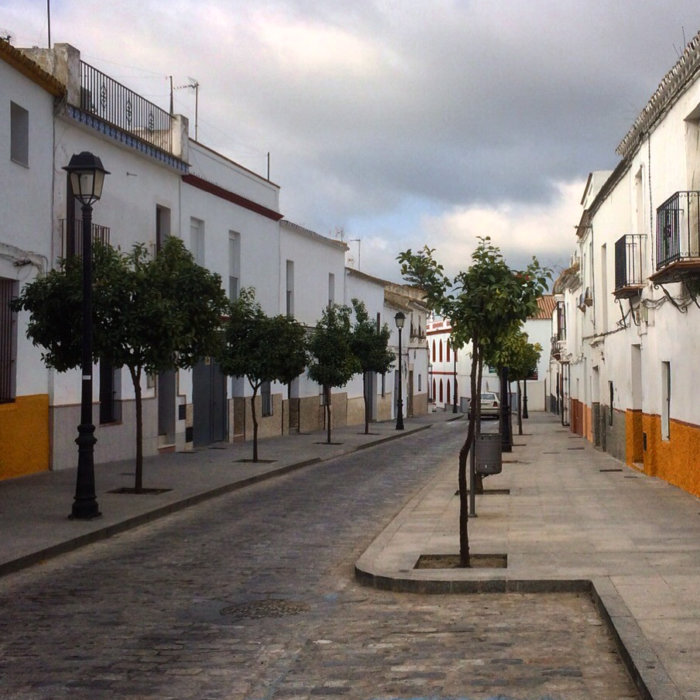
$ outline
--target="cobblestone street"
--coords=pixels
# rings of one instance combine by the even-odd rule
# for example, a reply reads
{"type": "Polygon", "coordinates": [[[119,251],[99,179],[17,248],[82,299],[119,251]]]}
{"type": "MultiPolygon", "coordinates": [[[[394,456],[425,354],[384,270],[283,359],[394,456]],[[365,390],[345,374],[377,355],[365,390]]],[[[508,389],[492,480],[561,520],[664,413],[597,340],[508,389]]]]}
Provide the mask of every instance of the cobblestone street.
{"type": "Polygon", "coordinates": [[[571,594],[451,596],[397,594],[361,587],[353,578],[353,562],[411,495],[427,482],[445,459],[454,459],[464,423],[448,424],[224,496],[68,555],[0,579],[2,609],[0,671],[3,698],[324,698],[419,698],[613,699],[637,697],[608,632],[588,597],[571,594]]]}

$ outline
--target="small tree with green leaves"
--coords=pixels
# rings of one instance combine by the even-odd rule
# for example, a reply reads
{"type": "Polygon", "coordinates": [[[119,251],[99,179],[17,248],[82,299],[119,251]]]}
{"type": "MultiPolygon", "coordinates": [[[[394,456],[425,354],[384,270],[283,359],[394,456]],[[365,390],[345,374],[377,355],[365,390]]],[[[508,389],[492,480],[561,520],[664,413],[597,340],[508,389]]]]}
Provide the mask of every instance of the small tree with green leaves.
{"type": "Polygon", "coordinates": [[[510,379],[517,382],[518,404],[518,426],[519,434],[522,435],[522,407],[520,382],[525,380],[532,375],[535,370],[541,354],[542,348],[539,343],[529,344],[527,333],[519,329],[514,331],[504,339],[503,343],[489,359],[490,363],[499,368],[507,367],[510,379]]]}
{"type": "Polygon", "coordinates": [[[223,372],[230,376],[246,377],[252,389],[250,402],[253,425],[253,461],[258,462],[258,432],[259,426],[256,408],[256,398],[263,383],[277,381],[287,384],[302,373],[307,365],[306,332],[304,326],[294,319],[283,315],[267,316],[255,300],[254,289],[244,288],[237,299],[230,304],[230,314],[224,326],[224,340],[217,358],[223,372]]]}
{"type": "Polygon", "coordinates": [[[322,317],[311,332],[308,348],[311,356],[311,361],[308,370],[311,379],[321,385],[323,389],[327,434],[327,443],[331,444],[331,425],[332,421],[331,388],[345,386],[352,376],[362,370],[361,364],[353,350],[353,332],[350,316],[352,311],[348,306],[331,304],[323,312],[322,317]]]}
{"type": "Polygon", "coordinates": [[[363,302],[353,297],[352,301],[355,317],[355,324],[353,328],[351,346],[353,352],[358,359],[363,376],[363,392],[365,408],[365,435],[369,432],[370,403],[372,397],[368,395],[370,385],[367,379],[368,375],[373,372],[383,374],[389,370],[395,358],[395,354],[388,349],[388,345],[391,333],[387,324],[380,327],[378,321],[371,320],[363,302]]]}
{"type": "MultiPolygon", "coordinates": [[[[497,349],[508,334],[535,311],[537,298],[545,289],[550,272],[541,267],[535,258],[525,271],[512,271],[506,263],[499,249],[490,243],[490,237],[481,237],[473,253],[471,266],[451,280],[444,273],[444,267],[434,259],[434,250],[426,246],[417,253],[407,250],[398,256],[402,274],[407,281],[423,289],[428,308],[452,321],[452,345],[459,348],[469,341],[472,345],[471,386],[472,407],[466,439],[460,450],[458,476],[460,499],[460,564],[465,567],[470,566],[468,530],[467,469],[467,457],[474,443],[480,420],[480,403],[479,399],[484,359],[497,349]]],[[[473,500],[475,489],[475,475],[472,467],[471,474],[473,500]]]]}
{"type": "MultiPolygon", "coordinates": [[[[136,245],[129,254],[98,243],[93,250],[93,352],[95,361],[102,360],[116,368],[127,367],[134,387],[136,412],[136,463],[134,492],[143,491],[143,436],[142,381],[144,374],[154,374],[171,369],[191,367],[203,357],[213,353],[217,343],[217,330],[227,303],[219,276],[196,264],[180,239],[170,237],[154,259],[143,245],[136,245]]],[[[36,344],[45,348],[42,358],[47,365],[61,372],[79,366],[81,358],[82,330],[82,260],[76,257],[61,261],[60,267],[26,286],[13,304],[16,310],[24,309],[31,313],[26,335],[36,344]]]]}

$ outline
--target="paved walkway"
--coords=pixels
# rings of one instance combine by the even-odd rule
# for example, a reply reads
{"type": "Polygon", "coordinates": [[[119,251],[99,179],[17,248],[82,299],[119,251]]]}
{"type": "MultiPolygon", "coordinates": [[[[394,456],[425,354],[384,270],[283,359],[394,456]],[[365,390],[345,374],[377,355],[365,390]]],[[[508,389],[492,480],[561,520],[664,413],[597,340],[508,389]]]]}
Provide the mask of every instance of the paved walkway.
{"type": "MultiPolygon", "coordinates": [[[[477,518],[469,520],[472,553],[507,553],[507,569],[413,569],[420,554],[455,553],[458,549],[457,527],[456,464],[449,464],[406,506],[356,563],[357,576],[367,584],[398,590],[441,592],[484,591],[590,591],[623,646],[623,656],[645,698],[700,700],[700,501],[674,487],[625,467],[560,426],[550,415],[533,413],[511,454],[504,454],[504,472],[485,481],[486,493],[477,497],[477,518]]],[[[75,469],[0,482],[0,576],[250,483],[408,434],[456,417],[449,413],[434,413],[406,421],[406,431],[396,431],[393,423],[372,424],[369,436],[356,426],[334,430],[332,445],[326,445],[322,433],[261,440],[259,458],[271,461],[251,464],[251,444],[217,445],[190,453],[164,455],[144,461],[144,487],[169,489],[148,495],[125,495],[111,491],[133,486],[133,462],[122,462],[96,466],[97,497],[103,516],[91,521],[68,520],[75,483],[75,469]]]]}
{"type": "Polygon", "coordinates": [[[597,450],[546,414],[533,414],[525,424],[525,436],[516,436],[513,453],[503,454],[503,473],[485,479],[485,494],[476,497],[477,517],[469,520],[470,552],[477,554],[507,553],[507,569],[414,569],[421,554],[443,554],[459,552],[456,462],[449,465],[406,506],[356,563],[357,576],[368,584],[395,590],[430,592],[468,592],[589,590],[623,646],[623,656],[644,698],[700,700],[700,500],[664,482],[639,473],[597,450]]]}

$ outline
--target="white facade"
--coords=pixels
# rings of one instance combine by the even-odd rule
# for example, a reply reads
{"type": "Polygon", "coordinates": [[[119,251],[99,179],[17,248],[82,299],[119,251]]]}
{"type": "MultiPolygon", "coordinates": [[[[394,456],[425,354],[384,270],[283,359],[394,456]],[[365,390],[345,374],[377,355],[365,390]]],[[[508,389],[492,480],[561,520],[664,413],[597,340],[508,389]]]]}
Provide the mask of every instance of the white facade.
{"type": "Polygon", "coordinates": [[[566,424],[604,450],[651,475],[657,475],[693,493],[700,494],[700,415],[694,359],[700,346],[700,239],[700,33],[692,40],[674,68],[668,73],[617,149],[623,159],[612,173],[590,175],[582,202],[584,210],[578,229],[577,249],[572,266],[557,282],[561,314],[565,315],[566,339],[559,344],[556,361],[568,384],[570,399],[566,424]]]}
{"type": "Polygon", "coordinates": [[[7,304],[23,287],[49,268],[51,257],[51,240],[47,232],[51,230],[52,214],[52,158],[54,138],[53,120],[54,100],[64,93],[63,87],[49,75],[30,62],[6,42],[0,40],[0,206],[3,215],[0,224],[0,374],[0,479],[45,469],[49,458],[49,374],[41,360],[41,349],[33,346],[26,336],[27,313],[12,314],[7,304]]]}

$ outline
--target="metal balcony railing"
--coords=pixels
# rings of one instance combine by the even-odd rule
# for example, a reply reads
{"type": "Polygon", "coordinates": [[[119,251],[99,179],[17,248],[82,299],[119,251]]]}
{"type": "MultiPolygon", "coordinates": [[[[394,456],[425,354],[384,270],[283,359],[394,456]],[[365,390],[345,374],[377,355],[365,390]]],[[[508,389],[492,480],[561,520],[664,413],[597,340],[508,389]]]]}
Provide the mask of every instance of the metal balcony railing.
{"type": "MultiPolygon", "coordinates": [[[[83,224],[82,219],[74,219],[71,226],[67,219],[61,219],[62,239],[62,246],[61,257],[68,258],[77,255],[82,255],[82,238],[83,224]]],[[[99,242],[109,246],[110,240],[110,227],[102,226],[98,224],[92,223],[92,230],[93,242],[99,242]]]]}
{"type": "Polygon", "coordinates": [[[171,114],[167,112],[85,62],[81,61],[81,110],[94,115],[120,129],[168,153],[172,153],[171,114]]]}
{"type": "Polygon", "coordinates": [[[625,234],[615,242],[615,296],[619,298],[633,296],[643,287],[645,279],[644,262],[646,258],[646,234],[625,234]]]}
{"type": "Polygon", "coordinates": [[[656,246],[656,267],[657,271],[675,262],[696,258],[700,258],[700,243],[698,234],[700,230],[700,191],[679,191],[673,195],[657,209],[656,246]]]}

